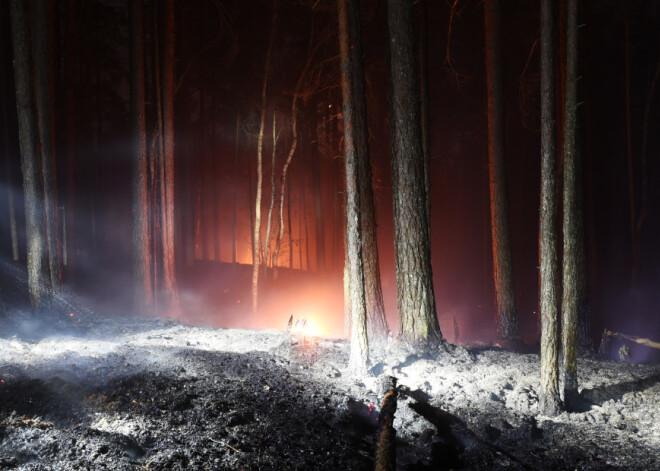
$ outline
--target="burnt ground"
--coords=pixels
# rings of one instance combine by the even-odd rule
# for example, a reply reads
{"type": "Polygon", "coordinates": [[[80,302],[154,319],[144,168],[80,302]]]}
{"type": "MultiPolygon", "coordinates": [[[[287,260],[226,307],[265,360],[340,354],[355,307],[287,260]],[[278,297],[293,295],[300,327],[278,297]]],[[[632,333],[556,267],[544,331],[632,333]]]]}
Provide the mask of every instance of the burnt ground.
{"type": "Polygon", "coordinates": [[[358,377],[345,370],[349,346],[343,341],[297,337],[282,332],[200,328],[167,319],[109,318],[87,314],[38,321],[19,311],[2,319],[0,345],[0,469],[52,469],[257,469],[373,469],[379,406],[383,397],[383,379],[390,375],[399,378],[399,405],[395,418],[399,470],[438,469],[658,469],[660,374],[659,365],[637,365],[590,359],[579,362],[584,410],[552,418],[540,416],[537,409],[538,357],[491,349],[467,349],[447,344],[421,355],[391,340],[373,350],[370,374],[358,377]]]}
{"type": "Polygon", "coordinates": [[[392,340],[372,346],[369,372],[360,376],[347,371],[348,345],[345,341],[302,336],[273,330],[218,329],[192,326],[170,319],[101,315],[71,298],[68,309],[58,309],[59,314],[31,313],[17,307],[3,286],[0,297],[0,469],[35,470],[107,469],[130,470],[212,469],[217,470],[298,470],[373,469],[378,430],[378,414],[388,377],[396,377],[399,383],[395,423],[398,470],[582,469],[595,470],[660,470],[660,366],[581,358],[578,367],[582,409],[550,418],[538,414],[539,355],[507,352],[496,348],[469,348],[446,343],[420,354],[392,340]]]}

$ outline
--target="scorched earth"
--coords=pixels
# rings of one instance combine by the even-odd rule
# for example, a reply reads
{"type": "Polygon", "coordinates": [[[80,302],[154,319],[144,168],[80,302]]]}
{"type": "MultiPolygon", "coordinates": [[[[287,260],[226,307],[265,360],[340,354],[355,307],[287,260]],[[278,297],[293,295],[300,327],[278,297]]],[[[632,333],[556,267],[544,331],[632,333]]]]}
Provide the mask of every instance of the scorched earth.
{"type": "Polygon", "coordinates": [[[389,376],[398,380],[398,406],[395,416],[397,468],[404,470],[443,469],[604,469],[643,470],[660,469],[660,365],[640,365],[587,358],[579,361],[579,378],[584,410],[551,418],[538,414],[539,355],[511,353],[494,348],[470,348],[444,343],[429,352],[415,352],[393,339],[371,347],[369,374],[357,377],[346,370],[349,346],[346,341],[296,335],[283,332],[193,327],[170,319],[105,317],[92,314],[37,319],[26,313],[6,312],[0,319],[0,469],[37,470],[105,469],[122,470],[208,469],[219,470],[372,470],[378,436],[378,415],[389,376]]]}

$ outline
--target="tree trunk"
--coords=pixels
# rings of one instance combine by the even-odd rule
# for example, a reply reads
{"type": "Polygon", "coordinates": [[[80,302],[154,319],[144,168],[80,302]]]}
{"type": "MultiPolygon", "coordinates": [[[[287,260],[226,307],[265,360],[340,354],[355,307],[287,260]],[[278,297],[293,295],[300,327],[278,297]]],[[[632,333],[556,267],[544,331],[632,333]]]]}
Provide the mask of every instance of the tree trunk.
{"type": "Polygon", "coordinates": [[[153,305],[153,299],[151,273],[151,243],[149,229],[149,196],[148,188],[145,104],[145,76],[143,26],[143,11],[142,0],[132,0],[129,4],[130,11],[131,95],[133,154],[132,165],[132,195],[134,303],[137,311],[142,312],[148,307],[153,305]]]}
{"type": "Polygon", "coordinates": [[[257,148],[257,186],[256,191],[253,236],[253,263],[252,286],[252,311],[256,313],[258,306],[258,285],[260,261],[260,243],[261,203],[263,180],[263,139],[267,106],[267,93],[270,63],[276,28],[277,24],[278,0],[273,0],[273,10],[271,24],[271,30],[269,43],[266,58],[264,77],[261,96],[262,102],[260,125],[257,148]]]}
{"type": "Polygon", "coordinates": [[[39,136],[41,147],[41,156],[46,232],[47,253],[50,278],[50,286],[54,293],[58,292],[60,284],[61,266],[59,248],[57,242],[56,210],[57,206],[56,199],[54,153],[53,139],[54,129],[52,117],[53,111],[52,77],[54,70],[54,66],[51,49],[54,42],[52,18],[54,13],[52,0],[33,1],[32,17],[34,44],[35,90],[39,136]]]}
{"type": "MultiPolygon", "coordinates": [[[[272,141],[272,153],[271,164],[270,187],[270,201],[267,222],[266,236],[264,242],[264,267],[267,271],[268,262],[272,216],[275,200],[275,177],[276,155],[277,142],[276,119],[276,111],[273,114],[272,141]]],[[[275,262],[272,262],[271,267],[275,267],[275,262]]],[[[280,204],[280,209],[282,208],[282,204],[280,204]]]]}
{"type": "Polygon", "coordinates": [[[314,206],[315,228],[316,270],[321,272],[325,271],[325,238],[324,211],[322,197],[320,171],[320,162],[321,156],[319,151],[318,136],[318,120],[319,114],[315,102],[312,102],[312,119],[311,138],[310,143],[312,147],[311,156],[312,187],[312,191],[314,206]]]}
{"type": "Polygon", "coordinates": [[[510,236],[504,137],[504,85],[502,76],[501,21],[501,0],[485,0],[486,61],[488,100],[489,168],[491,225],[495,292],[496,296],[496,335],[499,341],[517,342],[521,340],[517,316],[510,236]]]}
{"type": "Polygon", "coordinates": [[[541,120],[542,144],[541,157],[542,171],[540,221],[540,305],[541,327],[541,385],[539,399],[540,412],[547,415],[557,415],[561,409],[558,379],[558,309],[557,278],[558,270],[556,240],[556,170],[554,92],[553,67],[553,0],[541,0],[541,120]]]}
{"type": "Polygon", "coordinates": [[[352,62],[356,58],[351,51],[351,46],[356,47],[359,42],[358,31],[354,30],[355,25],[352,21],[357,13],[358,4],[356,0],[338,0],[338,15],[343,105],[345,155],[344,159],[346,194],[346,237],[348,260],[348,292],[344,296],[350,298],[351,328],[351,343],[349,367],[356,371],[364,371],[368,362],[368,345],[362,245],[360,185],[358,163],[358,152],[365,150],[358,148],[355,81],[360,79],[354,75],[357,68],[352,62]]]}
{"type": "Polygon", "coordinates": [[[576,159],[577,95],[577,0],[568,0],[567,5],[568,18],[567,25],[566,82],[565,94],[564,165],[563,213],[563,253],[562,332],[564,383],[564,401],[567,408],[574,410],[578,400],[577,367],[577,334],[578,300],[577,234],[576,159]]]}
{"type": "Polygon", "coordinates": [[[168,307],[170,315],[177,315],[180,311],[175,265],[174,240],[174,123],[174,0],[165,0],[165,40],[164,49],[162,94],[163,116],[163,154],[165,178],[163,182],[165,197],[165,218],[163,224],[164,237],[163,257],[164,281],[168,296],[168,307]]]}
{"type": "MultiPolygon", "coordinates": [[[[7,100],[3,100],[0,104],[2,111],[3,147],[6,176],[5,182],[7,190],[7,197],[12,260],[19,261],[19,251],[17,227],[15,209],[12,160],[9,141],[10,137],[9,124],[9,114],[7,100]]],[[[4,53],[0,58],[0,93],[4,93],[8,92],[8,86],[5,66],[4,53]]],[[[0,21],[2,20],[2,16],[0,16],[0,21]]]]}
{"type": "Polygon", "coordinates": [[[421,143],[421,130],[419,104],[419,85],[414,58],[413,3],[407,0],[388,0],[388,12],[391,88],[390,111],[394,213],[395,262],[397,286],[397,304],[399,315],[399,334],[403,340],[411,343],[439,341],[442,336],[437,319],[430,256],[430,236],[426,208],[426,192],[424,184],[424,158],[421,143]]]}
{"type": "Polygon", "coordinates": [[[34,308],[41,308],[44,301],[44,267],[45,255],[43,250],[45,239],[43,204],[43,190],[41,185],[40,160],[37,151],[37,133],[35,112],[32,93],[28,26],[27,3],[22,0],[11,0],[10,5],[11,29],[14,60],[14,69],[21,163],[25,204],[27,251],[28,288],[31,303],[34,308]]]}
{"type": "Polygon", "coordinates": [[[354,148],[359,182],[362,252],[368,332],[370,339],[382,339],[386,337],[389,331],[386,320],[381,282],[376,230],[375,209],[372,181],[372,173],[368,143],[367,113],[360,32],[360,15],[358,2],[349,2],[348,8],[349,22],[350,57],[353,113],[354,120],[352,124],[354,135],[354,148]]]}
{"type": "Polygon", "coordinates": [[[234,174],[233,197],[232,233],[232,264],[236,266],[237,260],[236,252],[237,246],[237,211],[238,189],[238,154],[240,130],[240,115],[237,113],[236,122],[235,144],[234,167],[234,174]]]}
{"type": "Polygon", "coordinates": [[[422,0],[419,5],[420,13],[419,15],[420,19],[419,44],[418,50],[419,56],[420,90],[420,112],[422,145],[424,156],[424,162],[425,188],[427,195],[427,213],[429,228],[431,228],[430,199],[430,111],[428,69],[428,0],[422,0]]]}

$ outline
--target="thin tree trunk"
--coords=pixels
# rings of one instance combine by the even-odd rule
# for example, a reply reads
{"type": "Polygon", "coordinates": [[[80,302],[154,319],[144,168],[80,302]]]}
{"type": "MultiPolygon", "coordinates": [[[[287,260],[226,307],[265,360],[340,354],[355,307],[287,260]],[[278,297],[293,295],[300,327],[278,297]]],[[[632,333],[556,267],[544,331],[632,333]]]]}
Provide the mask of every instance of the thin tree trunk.
{"type": "Polygon", "coordinates": [[[639,257],[638,236],[636,228],[637,217],[636,214],[634,172],[632,141],[631,105],[630,62],[629,20],[628,15],[628,8],[626,5],[625,10],[625,36],[624,40],[625,50],[625,90],[626,124],[627,162],[628,168],[629,226],[631,241],[631,288],[635,288],[637,284],[638,267],[639,257]]]}
{"type": "Polygon", "coordinates": [[[165,0],[165,40],[164,49],[162,94],[163,116],[163,154],[165,178],[163,182],[165,198],[165,217],[163,225],[164,238],[163,255],[164,283],[168,294],[168,308],[170,314],[177,315],[180,311],[176,276],[174,246],[174,159],[174,12],[174,0],[165,0]]]}
{"type": "Polygon", "coordinates": [[[405,341],[411,343],[435,343],[443,337],[437,319],[430,254],[430,235],[426,207],[424,180],[424,158],[421,143],[421,127],[419,115],[419,85],[414,53],[413,4],[407,0],[388,0],[388,14],[391,86],[390,111],[394,220],[395,262],[397,286],[397,305],[399,313],[399,335],[405,341]]]}
{"type": "Polygon", "coordinates": [[[53,25],[52,20],[54,12],[52,0],[33,1],[32,17],[34,44],[35,85],[37,112],[37,120],[41,150],[41,158],[44,199],[48,267],[50,276],[50,286],[54,293],[58,292],[60,284],[61,264],[56,235],[56,199],[54,153],[53,139],[54,129],[52,117],[53,113],[52,75],[54,70],[54,66],[51,49],[53,42],[53,25]]]}
{"type": "Polygon", "coordinates": [[[236,266],[237,260],[236,252],[237,246],[237,219],[238,185],[238,155],[239,141],[240,119],[240,114],[237,114],[236,121],[235,146],[234,165],[234,174],[233,197],[232,233],[232,264],[236,266]]]}
{"type": "Polygon", "coordinates": [[[31,303],[34,308],[41,308],[44,301],[44,248],[45,236],[43,205],[43,190],[41,185],[40,162],[37,150],[37,132],[35,111],[32,93],[28,26],[27,3],[22,0],[11,0],[10,5],[11,28],[14,59],[14,69],[21,163],[25,204],[27,251],[28,288],[31,303]]]}
{"type": "Polygon", "coordinates": [[[344,159],[346,198],[346,238],[348,258],[348,290],[344,296],[350,299],[351,329],[351,345],[349,361],[349,368],[355,371],[364,371],[368,362],[368,344],[364,276],[362,257],[361,210],[360,185],[358,165],[359,153],[356,131],[356,110],[355,81],[360,79],[354,75],[356,68],[352,62],[355,58],[351,52],[351,46],[355,47],[359,42],[356,31],[351,28],[351,14],[356,14],[358,6],[356,0],[338,0],[338,14],[342,85],[345,153],[344,159]]]}
{"type": "MultiPolygon", "coordinates": [[[[280,229],[278,234],[273,256],[274,277],[277,277],[277,262],[280,250],[284,232],[283,209],[283,202],[286,186],[288,170],[298,145],[297,104],[302,87],[310,65],[315,54],[322,42],[320,40],[313,49],[312,46],[314,35],[314,24],[312,21],[312,29],[310,33],[308,48],[307,60],[297,81],[292,98],[291,120],[292,140],[290,149],[282,171],[280,195],[280,212],[279,216],[280,224],[280,229]]],[[[292,268],[292,252],[293,248],[291,245],[290,250],[290,265],[292,268]]],[[[289,215],[289,230],[291,233],[290,220],[290,212],[289,215]]]]}
{"type": "Polygon", "coordinates": [[[510,236],[504,137],[504,85],[502,76],[501,17],[501,0],[485,0],[486,58],[488,102],[489,166],[491,222],[494,278],[496,301],[496,336],[501,341],[517,343],[521,340],[517,316],[510,236]]]}
{"type": "MultiPolygon", "coordinates": [[[[5,182],[7,190],[7,196],[12,259],[14,261],[19,261],[19,249],[14,196],[12,160],[10,150],[9,137],[9,116],[7,100],[2,100],[1,106],[2,110],[3,146],[6,176],[5,182]]],[[[4,57],[0,55],[0,93],[4,93],[8,92],[8,88],[4,57]]]]}
{"type": "Polygon", "coordinates": [[[278,5],[278,0],[273,0],[273,7],[270,38],[266,58],[264,77],[261,96],[262,102],[260,125],[257,148],[257,183],[255,203],[255,214],[253,234],[253,263],[252,286],[252,311],[256,313],[258,306],[258,288],[260,260],[260,244],[261,203],[263,180],[263,142],[267,104],[267,93],[270,64],[275,35],[277,23],[278,5]]]}
{"type": "Polygon", "coordinates": [[[541,120],[542,146],[541,155],[542,171],[541,182],[540,235],[540,305],[541,327],[541,380],[539,400],[540,412],[546,415],[557,415],[561,409],[558,379],[558,305],[557,282],[558,269],[556,241],[556,173],[554,91],[553,68],[553,0],[542,0],[541,5],[541,120]]]}
{"type": "Polygon", "coordinates": [[[292,240],[293,232],[292,225],[291,208],[292,210],[291,203],[291,184],[286,187],[287,195],[287,221],[289,244],[289,267],[292,271],[293,267],[293,238],[292,240]]]}
{"type": "Polygon", "coordinates": [[[562,341],[564,380],[564,396],[565,406],[570,410],[575,410],[578,401],[577,366],[577,334],[578,300],[577,234],[576,159],[577,97],[577,0],[567,0],[567,12],[568,16],[567,27],[566,80],[565,95],[564,166],[563,217],[563,254],[562,329],[562,341]]]}
{"type": "MultiPolygon", "coordinates": [[[[276,119],[276,111],[273,114],[272,141],[272,156],[271,161],[270,190],[270,201],[267,222],[266,236],[264,243],[264,269],[267,270],[268,262],[272,216],[275,200],[275,177],[276,155],[277,142],[276,119]]],[[[271,267],[275,266],[275,262],[272,262],[271,267]]],[[[282,208],[282,204],[280,204],[280,209],[282,208]]]]}
{"type": "MultiPolygon", "coordinates": [[[[63,220],[63,265],[70,267],[75,259],[71,254],[75,251],[76,241],[76,219],[77,215],[75,193],[76,174],[77,136],[78,130],[76,124],[76,88],[77,82],[76,71],[77,43],[77,31],[76,0],[69,0],[67,7],[66,58],[65,62],[66,88],[65,98],[66,108],[66,148],[67,176],[66,221],[63,220]]],[[[68,270],[68,276],[72,277],[72,270],[68,270]]]]}
{"type": "Polygon", "coordinates": [[[130,16],[131,74],[131,92],[133,155],[132,177],[133,250],[134,298],[136,311],[141,312],[153,304],[153,299],[151,273],[151,245],[149,229],[149,194],[148,189],[146,127],[145,110],[145,76],[143,26],[143,9],[142,0],[133,0],[129,2],[130,16]]]}

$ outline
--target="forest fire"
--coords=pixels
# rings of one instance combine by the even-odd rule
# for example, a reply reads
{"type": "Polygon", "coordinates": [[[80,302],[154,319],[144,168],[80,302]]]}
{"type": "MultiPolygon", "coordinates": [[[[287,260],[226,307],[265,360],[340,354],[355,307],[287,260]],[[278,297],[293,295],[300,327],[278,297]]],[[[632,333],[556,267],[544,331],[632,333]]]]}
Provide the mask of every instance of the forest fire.
{"type": "Polygon", "coordinates": [[[660,2],[542,0],[538,2],[397,0],[84,0],[0,1],[0,469],[287,469],[352,470],[395,469],[659,469],[660,307],[660,190],[659,135],[660,2]]]}

